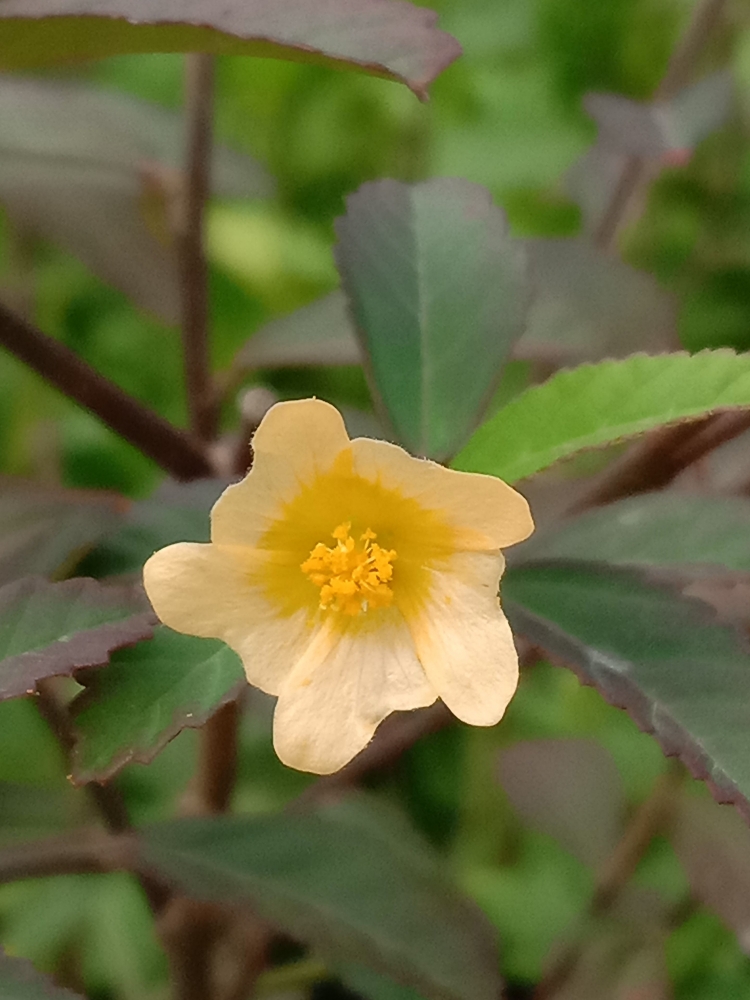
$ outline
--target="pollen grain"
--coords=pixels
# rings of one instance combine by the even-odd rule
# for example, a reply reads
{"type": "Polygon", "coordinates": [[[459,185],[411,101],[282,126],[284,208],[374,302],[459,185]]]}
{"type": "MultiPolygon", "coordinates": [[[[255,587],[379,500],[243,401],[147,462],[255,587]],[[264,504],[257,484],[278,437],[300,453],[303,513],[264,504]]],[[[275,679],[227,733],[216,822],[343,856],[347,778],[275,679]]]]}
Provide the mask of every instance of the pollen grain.
{"type": "Polygon", "coordinates": [[[327,547],[323,542],[317,543],[300,567],[302,571],[320,591],[320,609],[340,612],[353,617],[363,612],[391,605],[393,598],[392,584],[394,562],[397,557],[396,551],[383,549],[376,541],[377,534],[369,528],[359,536],[359,545],[351,535],[351,522],[343,522],[331,534],[336,544],[327,547]]]}

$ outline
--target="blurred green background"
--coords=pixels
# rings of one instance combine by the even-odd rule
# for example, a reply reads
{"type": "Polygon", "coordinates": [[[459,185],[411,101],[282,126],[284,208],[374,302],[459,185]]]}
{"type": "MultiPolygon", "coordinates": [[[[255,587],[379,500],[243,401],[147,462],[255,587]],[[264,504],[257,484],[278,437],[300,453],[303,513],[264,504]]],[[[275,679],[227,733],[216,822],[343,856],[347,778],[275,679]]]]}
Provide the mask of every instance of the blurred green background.
{"type": "MultiPolygon", "coordinates": [[[[334,218],[344,211],[344,197],[365,181],[387,176],[409,180],[438,175],[456,175],[488,186],[519,236],[575,236],[582,213],[566,192],[564,175],[595,139],[595,127],[581,108],[587,90],[611,91],[644,101],[657,85],[690,5],[678,0],[440,0],[441,26],[460,39],[466,54],[437,80],[428,105],[393,83],[291,63],[223,57],[218,63],[216,137],[257,159],[276,181],[275,198],[215,201],[209,231],[213,354],[216,370],[227,369],[236,352],[265,322],[324,295],[339,284],[332,256],[334,218]]],[[[592,735],[612,754],[631,804],[641,800],[666,765],[656,744],[569,674],[542,663],[527,674],[502,726],[486,731],[455,726],[422,740],[375,789],[406,810],[499,930],[505,975],[519,991],[536,979],[551,946],[578,920],[593,887],[592,873],[551,837],[527,828],[510,806],[497,778],[498,751],[520,739],[592,735]]],[[[750,151],[746,110],[750,88],[750,28],[737,16],[708,47],[701,71],[730,67],[738,95],[729,121],[702,142],[688,164],[664,169],[650,193],[644,213],[621,244],[627,262],[652,274],[675,297],[678,334],[685,348],[750,347],[750,151]]],[[[0,230],[0,288],[7,302],[23,302],[30,316],[120,385],[178,424],[186,421],[179,331],[145,314],[61,247],[27,235],[3,218],[0,230]]],[[[0,932],[5,946],[101,999],[163,996],[165,969],[146,906],[133,883],[121,875],[21,884],[0,889],[0,932]]],[[[150,494],[162,478],[158,469],[91,417],[60,397],[11,358],[0,352],[0,471],[75,487],[111,489],[138,499],[150,494]]],[[[54,743],[30,704],[13,701],[0,706],[0,825],[8,836],[78,822],[87,807],[68,783],[54,743]]],[[[720,1000],[750,995],[750,965],[735,937],[716,917],[699,910],[669,937],[667,958],[674,994],[680,1000],[720,1000]]],[[[246,716],[236,809],[247,812],[274,809],[299,792],[308,779],[281,767],[270,750],[268,704],[258,700],[246,716]]],[[[122,57],[66,72],[64,77],[180,110],[184,60],[178,56],[122,57]]],[[[194,761],[195,733],[185,732],[149,767],[131,766],[121,778],[135,820],[166,816],[184,789],[194,761]]],[[[248,382],[266,385],[282,398],[318,394],[341,406],[369,410],[367,383],[357,367],[257,371],[248,382]]],[[[688,894],[686,879],[665,841],[653,847],[637,880],[675,903],[688,894]]],[[[224,429],[238,426],[234,393],[223,407],[224,429]]],[[[102,217],[113,242],[118,228],[102,217]]]]}

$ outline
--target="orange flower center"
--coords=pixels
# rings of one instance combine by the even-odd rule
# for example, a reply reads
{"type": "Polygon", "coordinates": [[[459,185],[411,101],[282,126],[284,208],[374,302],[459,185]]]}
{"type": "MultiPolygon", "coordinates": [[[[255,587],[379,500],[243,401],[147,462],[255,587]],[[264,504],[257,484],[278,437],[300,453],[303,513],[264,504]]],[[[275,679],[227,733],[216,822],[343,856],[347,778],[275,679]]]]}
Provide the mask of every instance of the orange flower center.
{"type": "Polygon", "coordinates": [[[390,585],[393,574],[393,563],[397,557],[396,551],[383,549],[375,540],[378,535],[369,528],[359,537],[359,545],[351,535],[351,521],[339,525],[331,534],[336,544],[327,547],[323,542],[316,543],[309,556],[299,567],[320,590],[320,608],[324,610],[335,610],[351,616],[358,616],[361,612],[391,605],[393,598],[393,592],[390,585]]]}

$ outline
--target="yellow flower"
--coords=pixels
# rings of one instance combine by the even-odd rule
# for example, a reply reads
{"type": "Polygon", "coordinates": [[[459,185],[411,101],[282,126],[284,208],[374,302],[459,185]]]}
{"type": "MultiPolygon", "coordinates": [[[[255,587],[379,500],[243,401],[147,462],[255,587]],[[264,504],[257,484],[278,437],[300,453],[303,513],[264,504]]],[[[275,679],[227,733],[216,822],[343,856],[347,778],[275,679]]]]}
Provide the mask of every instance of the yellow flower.
{"type": "Polygon", "coordinates": [[[392,444],[366,439],[349,440],[337,409],[313,399],[276,404],[267,414],[253,438],[254,467],[243,481],[228,488],[211,511],[211,544],[177,543],[155,553],[144,566],[145,588],[161,621],[181,633],[222,639],[241,656],[249,682],[278,698],[274,719],[274,746],[283,763],[302,770],[328,774],[342,767],[368,743],[380,722],[391,712],[427,706],[440,697],[457,717],[474,725],[494,725],[501,717],[517,686],[518,664],[511,632],[498,600],[498,583],[505,564],[500,549],[525,539],[534,527],[523,496],[495,477],[460,473],[411,456],[392,444]]]}

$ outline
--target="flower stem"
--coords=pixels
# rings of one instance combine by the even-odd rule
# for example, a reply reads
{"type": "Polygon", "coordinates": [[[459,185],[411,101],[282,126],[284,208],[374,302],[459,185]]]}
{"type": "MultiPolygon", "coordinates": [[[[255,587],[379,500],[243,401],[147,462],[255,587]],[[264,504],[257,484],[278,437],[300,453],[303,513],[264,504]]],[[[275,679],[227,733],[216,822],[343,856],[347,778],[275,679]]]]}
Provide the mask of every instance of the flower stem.
{"type": "MultiPolygon", "coordinates": [[[[75,736],[67,708],[59,700],[51,683],[42,681],[37,684],[36,703],[40,713],[47,723],[56,738],[68,762],[75,743],[75,736]]],[[[112,834],[124,833],[131,829],[131,825],[125,803],[117,788],[113,786],[91,783],[85,786],[89,797],[102,819],[108,831],[112,834]]],[[[151,908],[155,914],[161,911],[169,897],[169,890],[157,880],[147,875],[140,875],[138,879],[151,908]]]]}
{"type": "MultiPolygon", "coordinates": [[[[672,55],[664,75],[654,95],[656,101],[666,101],[672,98],[689,83],[696,64],[705,47],[706,42],[722,19],[727,0],[697,0],[691,19],[672,55]]],[[[636,156],[626,158],[608,205],[603,214],[594,236],[595,243],[603,250],[610,249],[628,216],[632,204],[640,200],[651,178],[651,171],[645,160],[636,156]]]]}
{"type": "Polygon", "coordinates": [[[204,441],[212,440],[216,432],[216,408],[213,401],[209,351],[209,316],[208,271],[204,248],[205,210],[210,191],[215,63],[213,55],[196,53],[186,56],[185,93],[187,124],[187,155],[185,192],[180,243],[182,294],[182,332],[186,388],[191,430],[195,436],[204,441]]]}
{"type": "Polygon", "coordinates": [[[92,412],[113,430],[174,477],[181,480],[210,476],[212,468],[206,454],[196,441],[133,398],[97,372],[62,343],[46,335],[0,303],[0,345],[26,364],[49,383],[77,403],[92,412]]]}
{"type": "MultiPolygon", "coordinates": [[[[651,793],[635,812],[615,849],[599,873],[595,890],[588,907],[588,917],[597,918],[610,912],[655,837],[667,827],[672,819],[685,774],[684,768],[677,762],[670,762],[668,769],[657,781],[651,793]]],[[[583,951],[583,942],[579,940],[564,949],[546,973],[533,994],[533,1000],[550,1000],[568,984],[576,971],[583,951]]]]}

